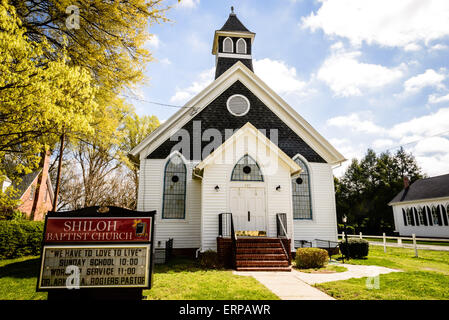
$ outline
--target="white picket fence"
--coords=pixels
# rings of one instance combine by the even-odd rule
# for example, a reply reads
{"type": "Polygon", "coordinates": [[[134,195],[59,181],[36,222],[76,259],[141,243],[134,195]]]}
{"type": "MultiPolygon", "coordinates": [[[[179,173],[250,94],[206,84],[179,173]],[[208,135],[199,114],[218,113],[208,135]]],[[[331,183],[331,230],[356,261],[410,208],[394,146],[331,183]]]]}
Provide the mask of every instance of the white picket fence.
{"type": "MultiPolygon", "coordinates": [[[[417,238],[414,233],[411,237],[390,236],[386,236],[384,232],[382,236],[364,235],[360,231],[359,235],[352,235],[348,234],[347,236],[348,238],[373,239],[382,239],[382,244],[384,248],[384,252],[387,252],[387,247],[392,245],[387,243],[387,239],[392,239],[397,241],[397,245],[394,245],[395,247],[410,248],[410,246],[404,245],[403,240],[412,240],[412,247],[415,252],[415,256],[418,257],[418,246],[417,241],[436,242],[436,244],[428,245],[433,247],[434,251],[438,244],[442,250],[445,249],[449,252],[449,246],[441,245],[440,242],[449,243],[449,239],[422,238],[417,238]]],[[[344,231],[342,234],[338,234],[339,239],[345,239],[344,231]]],[[[421,245],[419,249],[432,249],[429,247],[424,247],[427,245],[421,245]]],[[[375,244],[375,241],[371,241],[371,243],[375,244]]]]}

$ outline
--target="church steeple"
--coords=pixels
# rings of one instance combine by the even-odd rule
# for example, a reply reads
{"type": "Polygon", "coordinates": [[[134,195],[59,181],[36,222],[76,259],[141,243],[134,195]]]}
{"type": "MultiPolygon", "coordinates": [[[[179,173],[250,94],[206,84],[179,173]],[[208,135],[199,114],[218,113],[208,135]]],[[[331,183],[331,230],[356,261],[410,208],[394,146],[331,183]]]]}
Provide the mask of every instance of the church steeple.
{"type": "Polygon", "coordinates": [[[252,44],[255,37],[255,33],[251,32],[243,25],[234,12],[234,8],[231,6],[231,12],[227,20],[221,29],[215,31],[212,53],[216,56],[216,68],[215,79],[218,77],[238,61],[240,61],[246,65],[249,69],[253,71],[252,60],[252,44]]]}

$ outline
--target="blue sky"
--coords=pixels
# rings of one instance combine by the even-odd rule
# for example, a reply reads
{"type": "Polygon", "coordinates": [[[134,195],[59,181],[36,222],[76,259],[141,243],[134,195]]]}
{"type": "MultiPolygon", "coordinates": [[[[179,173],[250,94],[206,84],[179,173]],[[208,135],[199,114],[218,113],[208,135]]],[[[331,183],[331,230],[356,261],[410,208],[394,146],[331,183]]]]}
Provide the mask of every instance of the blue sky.
{"type": "MultiPolygon", "coordinates": [[[[378,152],[404,145],[405,149],[413,153],[426,173],[431,176],[449,173],[449,0],[408,0],[400,1],[378,0],[262,0],[217,1],[207,0],[182,0],[180,4],[174,0],[165,2],[175,6],[166,13],[172,22],[151,26],[152,40],[146,44],[156,59],[146,66],[147,82],[134,90],[135,98],[181,106],[213,80],[215,58],[211,53],[214,31],[222,28],[233,5],[238,17],[248,29],[256,33],[253,49],[254,71],[341,152],[347,159],[362,157],[369,147],[378,152]]],[[[167,120],[177,109],[129,99],[139,114],[154,114],[161,120],[167,120]]],[[[334,172],[340,176],[348,162],[334,172]]]]}

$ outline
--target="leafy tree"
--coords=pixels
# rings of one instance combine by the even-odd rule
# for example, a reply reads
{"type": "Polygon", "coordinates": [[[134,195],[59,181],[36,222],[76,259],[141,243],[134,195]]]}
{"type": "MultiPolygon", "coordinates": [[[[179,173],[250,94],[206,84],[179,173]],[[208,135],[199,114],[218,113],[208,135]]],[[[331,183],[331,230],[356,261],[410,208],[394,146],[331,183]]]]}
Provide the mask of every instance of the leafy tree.
{"type": "Polygon", "coordinates": [[[137,194],[139,167],[139,159],[128,157],[128,152],[134,148],[146,137],[160,125],[158,118],[155,116],[145,116],[139,117],[134,111],[125,118],[122,133],[122,142],[120,147],[121,151],[121,159],[130,170],[132,171],[134,183],[136,190],[136,196],[137,194]]]}
{"type": "Polygon", "coordinates": [[[424,177],[413,155],[405,152],[401,147],[395,154],[385,153],[378,155],[372,150],[368,149],[366,154],[362,160],[353,159],[351,163],[344,174],[340,179],[334,178],[336,194],[337,215],[340,222],[343,215],[348,216],[348,223],[355,227],[356,231],[360,231],[371,234],[377,234],[383,232],[387,232],[391,233],[394,229],[394,222],[391,208],[388,204],[396,194],[400,192],[403,188],[403,177],[408,176],[411,182],[424,177]]]}
{"type": "MultiPolygon", "coordinates": [[[[44,38],[41,42],[29,42],[25,34],[26,30],[17,15],[14,7],[10,6],[6,0],[2,0],[0,4],[0,138],[0,176],[5,175],[17,182],[23,174],[31,172],[36,167],[40,160],[40,153],[54,143],[56,137],[61,131],[76,132],[80,134],[88,134],[92,132],[91,121],[97,106],[94,100],[97,89],[92,85],[90,73],[84,68],[67,64],[69,60],[64,50],[60,52],[59,57],[53,60],[46,57],[45,52],[51,53],[55,51],[44,38]]],[[[0,210],[8,210],[16,205],[11,202],[13,191],[4,192],[0,192],[0,210]]]]}

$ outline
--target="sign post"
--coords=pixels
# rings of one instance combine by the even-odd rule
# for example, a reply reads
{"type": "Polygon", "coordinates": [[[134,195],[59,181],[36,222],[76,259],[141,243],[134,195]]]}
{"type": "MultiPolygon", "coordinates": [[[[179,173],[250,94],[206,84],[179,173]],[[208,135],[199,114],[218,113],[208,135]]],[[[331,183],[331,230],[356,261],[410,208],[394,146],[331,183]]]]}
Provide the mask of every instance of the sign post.
{"type": "Polygon", "coordinates": [[[105,300],[109,299],[132,300],[142,300],[142,289],[150,289],[152,285],[154,220],[155,211],[147,212],[140,212],[114,207],[92,207],[68,212],[49,212],[46,217],[39,275],[37,286],[37,291],[48,291],[48,299],[105,300]]]}

